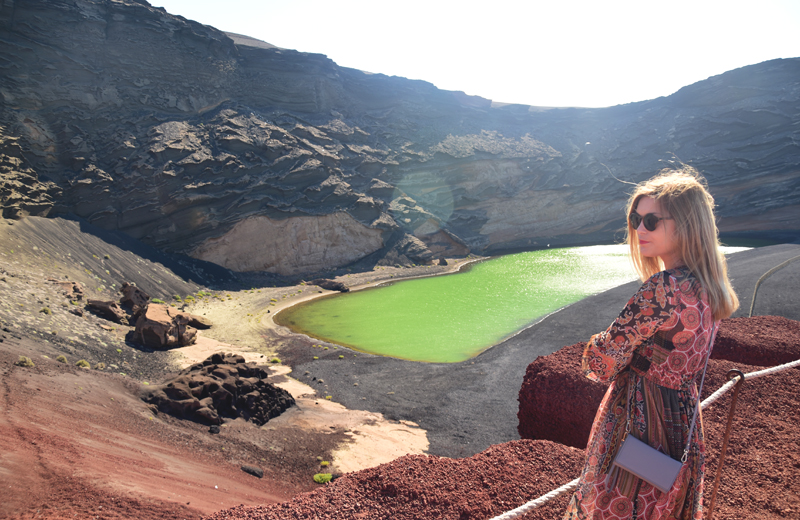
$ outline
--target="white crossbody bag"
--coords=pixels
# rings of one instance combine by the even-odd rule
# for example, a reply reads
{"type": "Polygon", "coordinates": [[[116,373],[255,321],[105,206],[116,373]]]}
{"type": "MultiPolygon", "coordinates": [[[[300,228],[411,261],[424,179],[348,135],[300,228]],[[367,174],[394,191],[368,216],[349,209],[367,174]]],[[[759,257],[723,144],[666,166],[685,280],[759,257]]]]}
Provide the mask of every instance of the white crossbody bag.
{"type": "Polygon", "coordinates": [[[687,444],[680,460],[676,460],[641,441],[630,434],[631,425],[630,404],[632,390],[632,384],[630,387],[626,411],[627,415],[627,421],[625,437],[615,458],[613,464],[648,482],[661,491],[667,493],[673,485],[683,465],[686,461],[691,447],[693,432],[700,407],[700,399],[711,349],[711,342],[714,336],[716,323],[713,324],[709,341],[709,347],[698,393],[697,402],[689,430],[687,444]]]}

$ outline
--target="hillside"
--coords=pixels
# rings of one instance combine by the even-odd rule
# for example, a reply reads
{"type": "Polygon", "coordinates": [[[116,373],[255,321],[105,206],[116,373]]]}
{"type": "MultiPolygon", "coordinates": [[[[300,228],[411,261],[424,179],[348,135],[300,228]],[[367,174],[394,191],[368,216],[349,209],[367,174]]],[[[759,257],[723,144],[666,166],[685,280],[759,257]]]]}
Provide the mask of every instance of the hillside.
{"type": "Polygon", "coordinates": [[[263,271],[291,275],[361,262],[363,266],[425,263],[435,258],[611,240],[622,224],[621,212],[626,186],[613,178],[636,182],[651,175],[675,157],[704,171],[718,203],[722,232],[762,236],[797,236],[800,152],[795,123],[800,113],[800,59],[775,60],[738,69],[686,87],[666,98],[601,109],[551,109],[505,104],[435,88],[432,84],[340,67],[324,56],[277,48],[176,17],[139,0],[29,0],[0,6],[0,90],[4,99],[0,111],[0,205],[6,219],[21,215],[74,215],[104,229],[119,230],[158,249],[185,254],[238,271],[263,271]]]}

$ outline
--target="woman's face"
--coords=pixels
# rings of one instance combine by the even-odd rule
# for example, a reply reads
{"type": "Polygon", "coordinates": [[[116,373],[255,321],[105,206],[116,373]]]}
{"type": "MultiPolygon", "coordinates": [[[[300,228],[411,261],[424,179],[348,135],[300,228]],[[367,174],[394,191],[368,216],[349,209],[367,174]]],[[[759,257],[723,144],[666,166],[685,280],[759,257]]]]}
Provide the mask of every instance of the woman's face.
{"type": "Polygon", "coordinates": [[[648,231],[642,221],[636,230],[641,255],[645,257],[659,257],[663,262],[666,269],[677,267],[683,264],[678,248],[678,244],[675,232],[675,223],[671,216],[662,211],[658,202],[650,197],[642,197],[638,202],[635,212],[642,217],[650,213],[662,219],[658,221],[654,231],[648,231]]]}

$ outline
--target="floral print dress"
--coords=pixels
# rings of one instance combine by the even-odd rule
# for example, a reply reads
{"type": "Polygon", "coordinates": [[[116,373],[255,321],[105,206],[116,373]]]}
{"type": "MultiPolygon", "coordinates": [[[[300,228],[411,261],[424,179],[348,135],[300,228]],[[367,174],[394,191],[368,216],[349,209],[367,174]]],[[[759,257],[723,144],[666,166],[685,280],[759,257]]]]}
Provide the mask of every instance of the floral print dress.
{"type": "Polygon", "coordinates": [[[686,446],[689,426],[698,398],[695,377],[703,370],[710,343],[708,337],[712,330],[713,317],[704,288],[686,267],[659,272],[646,281],[607,330],[592,337],[583,353],[582,368],[588,379],[611,382],[594,420],[586,451],[586,461],[577,489],[568,506],[564,519],[593,519],[702,520],[705,464],[705,451],[701,413],[698,417],[688,458],[669,493],[663,493],[645,481],[613,465],[613,460],[624,437],[628,412],[632,416],[631,434],[679,461],[686,446]],[[627,407],[628,396],[632,395],[629,411],[627,407]]]}

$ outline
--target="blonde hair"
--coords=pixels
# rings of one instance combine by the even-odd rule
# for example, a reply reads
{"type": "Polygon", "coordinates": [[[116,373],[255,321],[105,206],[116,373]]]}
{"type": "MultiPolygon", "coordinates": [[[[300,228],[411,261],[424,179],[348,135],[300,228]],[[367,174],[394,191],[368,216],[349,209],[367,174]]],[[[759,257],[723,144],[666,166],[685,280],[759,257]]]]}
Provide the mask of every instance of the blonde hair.
{"type": "MultiPolygon", "coordinates": [[[[729,317],[740,305],[728,277],[726,260],[719,247],[718,232],[714,217],[714,200],[708,191],[705,179],[692,167],[683,164],[680,169],[664,169],[651,179],[639,184],[629,198],[626,215],[635,210],[641,198],[650,197],[656,200],[661,210],[674,219],[676,238],[681,259],[706,290],[713,315],[716,320],[729,317]]],[[[628,219],[626,240],[629,245],[632,262],[642,281],[665,269],[659,257],[642,257],[639,248],[638,236],[628,219]]]]}

